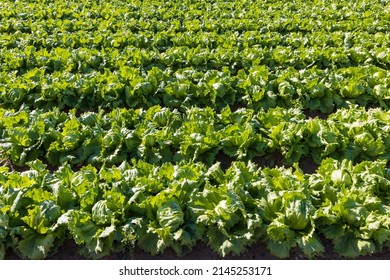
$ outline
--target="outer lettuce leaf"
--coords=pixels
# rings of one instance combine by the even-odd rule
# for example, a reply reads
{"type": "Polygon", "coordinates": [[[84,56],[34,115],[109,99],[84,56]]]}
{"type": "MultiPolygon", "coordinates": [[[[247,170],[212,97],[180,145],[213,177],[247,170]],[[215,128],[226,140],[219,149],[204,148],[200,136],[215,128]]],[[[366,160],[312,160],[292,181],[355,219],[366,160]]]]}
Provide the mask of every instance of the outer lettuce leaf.
{"type": "Polygon", "coordinates": [[[32,208],[28,210],[28,215],[23,217],[22,220],[31,228],[35,230],[40,234],[45,234],[49,232],[51,225],[57,221],[61,214],[61,210],[59,206],[55,204],[55,202],[51,200],[44,200],[32,208]]]}
{"type": "Polygon", "coordinates": [[[59,242],[55,235],[51,234],[40,235],[38,234],[29,234],[18,242],[17,248],[22,254],[24,256],[30,259],[43,259],[49,256],[53,247],[58,246],[59,242]]]}

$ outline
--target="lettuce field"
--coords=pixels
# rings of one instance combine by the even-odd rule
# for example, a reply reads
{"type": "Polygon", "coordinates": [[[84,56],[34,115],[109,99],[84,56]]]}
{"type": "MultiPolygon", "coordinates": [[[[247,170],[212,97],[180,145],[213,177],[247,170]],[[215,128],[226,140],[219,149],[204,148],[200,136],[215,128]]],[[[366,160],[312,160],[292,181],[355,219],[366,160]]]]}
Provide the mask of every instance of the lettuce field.
{"type": "Polygon", "coordinates": [[[155,255],[170,251],[181,257],[204,245],[222,258],[243,254],[261,241],[268,253],[278,258],[292,258],[292,252],[298,252],[306,258],[326,258],[329,250],[339,258],[358,258],[379,255],[390,257],[390,0],[307,0],[284,1],[271,0],[213,1],[175,0],[53,1],[1,0],[0,6],[0,260],[12,255],[28,259],[46,259],[66,249],[63,245],[72,242],[81,256],[92,259],[109,258],[113,254],[139,250],[155,255]]]}

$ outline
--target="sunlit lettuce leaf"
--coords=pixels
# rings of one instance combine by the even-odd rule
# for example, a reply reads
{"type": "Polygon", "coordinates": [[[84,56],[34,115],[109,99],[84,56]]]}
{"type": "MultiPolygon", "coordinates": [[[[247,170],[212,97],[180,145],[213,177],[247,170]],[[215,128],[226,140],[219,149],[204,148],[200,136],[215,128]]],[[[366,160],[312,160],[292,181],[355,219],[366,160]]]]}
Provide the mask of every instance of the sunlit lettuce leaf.
{"type": "Polygon", "coordinates": [[[23,217],[22,219],[27,225],[41,234],[45,234],[50,232],[50,228],[57,220],[61,214],[61,210],[59,206],[54,203],[54,201],[49,200],[45,200],[40,203],[35,206],[35,207],[28,210],[28,216],[23,217]]]}
{"type": "Polygon", "coordinates": [[[29,235],[18,243],[17,248],[23,255],[30,259],[43,259],[49,256],[50,252],[52,248],[55,244],[54,243],[58,241],[53,234],[46,234],[44,235],[36,234],[29,235]]]}

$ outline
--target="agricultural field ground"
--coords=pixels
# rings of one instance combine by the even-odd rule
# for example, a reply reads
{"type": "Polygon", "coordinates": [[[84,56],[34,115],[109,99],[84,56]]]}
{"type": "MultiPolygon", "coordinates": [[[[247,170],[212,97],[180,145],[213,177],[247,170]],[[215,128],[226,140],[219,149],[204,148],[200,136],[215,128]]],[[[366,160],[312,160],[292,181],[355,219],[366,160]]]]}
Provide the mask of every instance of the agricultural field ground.
{"type": "Polygon", "coordinates": [[[196,1],[116,0],[110,1],[4,0],[0,2],[0,259],[342,259],[390,259],[390,0],[288,0],[196,1]]]}

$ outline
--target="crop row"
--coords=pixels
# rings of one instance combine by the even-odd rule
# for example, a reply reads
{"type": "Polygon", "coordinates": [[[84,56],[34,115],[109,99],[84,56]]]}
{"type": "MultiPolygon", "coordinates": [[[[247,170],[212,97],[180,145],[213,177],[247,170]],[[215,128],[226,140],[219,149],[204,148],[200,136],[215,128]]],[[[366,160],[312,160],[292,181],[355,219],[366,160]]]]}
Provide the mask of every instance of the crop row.
{"type": "Polygon", "coordinates": [[[69,165],[64,165],[51,174],[40,161],[29,162],[29,170],[21,172],[10,171],[6,166],[0,167],[0,257],[4,257],[5,250],[11,249],[26,258],[39,259],[49,257],[67,236],[77,243],[81,253],[90,258],[100,258],[114,251],[131,251],[135,244],[151,254],[162,253],[168,246],[179,253],[194,246],[198,242],[205,242],[220,255],[239,254],[252,244],[261,239],[266,242],[271,253],[282,258],[288,257],[291,249],[297,246],[309,259],[325,252],[319,234],[332,241],[334,251],[344,257],[354,257],[374,253],[390,247],[390,172],[383,161],[371,161],[353,165],[351,161],[327,159],[321,165],[315,174],[307,175],[297,168],[272,168],[259,169],[252,163],[234,162],[227,171],[223,172],[218,162],[210,168],[200,163],[182,162],[176,164],[168,163],[158,166],[140,161],[123,162],[119,167],[103,167],[99,170],[89,165],[73,172],[69,165]]]}
{"type": "MultiPolygon", "coordinates": [[[[46,4],[4,1],[0,8],[1,23],[0,29],[5,45],[8,38],[24,37],[15,39],[11,47],[22,46],[25,41],[51,47],[54,44],[69,44],[68,40],[61,40],[71,34],[78,34],[73,39],[80,44],[74,47],[86,47],[88,42],[99,48],[106,41],[110,44],[113,40],[120,48],[122,42],[137,40],[139,34],[146,38],[141,44],[148,46],[160,42],[152,46],[170,46],[181,42],[181,35],[192,32],[196,35],[203,35],[199,42],[210,42],[205,46],[212,47],[213,42],[222,42],[226,35],[242,34],[251,31],[253,36],[268,34],[283,36],[287,34],[303,34],[314,41],[321,41],[325,34],[339,35],[357,35],[376,34],[375,40],[382,36],[388,36],[389,4],[384,1],[317,1],[313,2],[301,1],[276,3],[275,1],[203,1],[202,3],[191,1],[174,2],[144,1],[109,2],[81,1],[52,1],[46,4]],[[106,40],[88,35],[98,31],[106,40]],[[163,35],[154,38],[155,33],[163,35]],[[210,35],[207,40],[206,35],[210,35]]],[[[274,46],[284,43],[276,36],[270,38],[274,46]]],[[[252,41],[245,37],[244,44],[252,41]]],[[[338,39],[338,43],[350,43],[338,39]]],[[[374,42],[369,39],[365,43],[374,42]]],[[[225,45],[233,42],[225,41],[225,45]]],[[[385,41],[380,41],[385,45],[385,41]]]]}
{"type": "MultiPolygon", "coordinates": [[[[234,59],[234,64],[230,64],[232,71],[238,68],[247,68],[249,63],[262,64],[272,68],[281,68],[294,67],[300,69],[313,66],[320,68],[338,68],[353,67],[359,65],[374,65],[388,70],[390,63],[390,50],[385,43],[389,40],[389,35],[364,36],[359,33],[348,35],[342,33],[329,35],[330,38],[318,38],[319,34],[310,35],[289,33],[282,36],[278,34],[268,33],[261,35],[254,33],[240,35],[230,34],[219,35],[215,40],[220,43],[213,43],[212,34],[194,33],[176,34],[172,39],[160,38],[161,42],[148,44],[160,44],[164,46],[152,46],[147,49],[145,41],[156,41],[133,33],[134,40],[130,35],[126,36],[119,34],[116,41],[97,32],[88,35],[84,35],[71,33],[67,36],[61,33],[54,35],[58,37],[51,40],[37,37],[47,43],[53,41],[52,46],[40,46],[32,40],[20,43],[11,48],[1,48],[0,64],[4,70],[20,70],[22,73],[35,67],[34,62],[49,72],[57,71],[62,68],[75,69],[78,60],[82,60],[83,56],[93,51],[91,61],[102,67],[114,67],[126,58],[130,58],[129,63],[148,68],[155,66],[165,67],[192,66],[213,66],[226,65],[227,59],[234,59]],[[87,40],[90,36],[94,43],[100,38],[102,46],[93,43],[75,46],[74,40],[87,40]],[[106,53],[122,54],[121,59],[108,65],[106,53]],[[302,45],[307,41],[314,40],[315,37],[319,45],[307,46],[302,45]],[[37,50],[36,57],[25,51],[32,48],[37,50]],[[202,36],[206,36],[210,46],[202,44],[202,36]],[[63,65],[59,65],[58,54],[65,55],[65,59],[59,60],[63,65]],[[183,42],[170,45],[169,40],[181,41],[183,42]],[[80,52],[79,56],[70,57],[70,53],[80,52]],[[186,55],[193,59],[186,61],[182,60],[186,55]],[[375,43],[371,42],[376,39],[380,42],[375,43]],[[334,46],[339,43],[343,46],[334,46]],[[57,65],[53,65],[53,61],[57,63],[57,65]]],[[[98,69],[97,65],[92,64],[88,67],[98,69]]],[[[155,36],[164,36],[157,32],[155,36]]],[[[85,72],[89,69],[80,69],[85,72]]],[[[17,32],[14,36],[20,36],[17,32]]],[[[8,44],[2,40],[4,45],[8,44]]]]}
{"type": "Polygon", "coordinates": [[[246,161],[278,152],[283,156],[286,163],[292,164],[305,157],[311,157],[317,164],[327,157],[357,161],[381,159],[390,159],[390,114],[387,110],[352,107],[348,109],[340,109],[326,119],[308,118],[298,109],[289,109],[277,108],[266,111],[256,111],[249,109],[240,109],[234,112],[228,107],[217,113],[210,108],[188,108],[185,113],[156,106],[146,109],[115,109],[108,113],[102,110],[86,113],[76,116],[75,109],[67,113],[57,110],[46,112],[22,110],[15,112],[3,110],[0,119],[1,144],[0,149],[3,159],[11,159],[14,164],[21,165],[37,158],[47,161],[55,167],[67,162],[75,166],[90,164],[98,166],[104,164],[116,164],[131,158],[140,159],[152,163],[177,162],[183,160],[201,161],[209,165],[215,162],[217,154],[221,152],[233,159],[246,161]]]}
{"type": "MultiPolygon", "coordinates": [[[[58,71],[47,75],[41,66],[18,76],[15,72],[0,72],[0,106],[4,108],[17,108],[23,105],[49,110],[56,106],[61,109],[76,108],[86,111],[99,107],[106,108],[128,107],[133,108],[146,108],[156,105],[172,108],[195,106],[203,107],[208,106],[220,110],[226,106],[245,106],[256,110],[277,107],[300,107],[329,113],[338,108],[346,107],[350,104],[357,104],[361,106],[374,106],[386,109],[390,107],[390,79],[387,71],[374,66],[363,66],[346,68],[335,70],[310,68],[298,70],[292,67],[282,70],[271,70],[264,65],[251,67],[247,70],[240,69],[234,76],[226,67],[220,70],[202,70],[190,67],[182,67],[174,72],[154,67],[145,72],[134,66],[120,66],[118,70],[112,72],[103,68],[99,71],[94,70],[84,74],[82,70],[91,64],[102,68],[101,59],[91,54],[95,51],[87,51],[64,55],[60,51],[49,63],[50,57],[41,63],[61,67],[63,61],[69,60],[68,55],[83,58],[72,64],[79,69],[74,73],[67,71],[58,71]]],[[[173,54],[177,57],[183,56],[183,61],[192,60],[185,52],[180,51],[173,54]]],[[[112,52],[111,58],[120,59],[112,52]]],[[[225,64],[229,66],[232,62],[228,59],[225,64]]]]}

